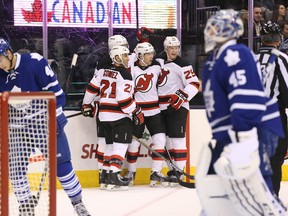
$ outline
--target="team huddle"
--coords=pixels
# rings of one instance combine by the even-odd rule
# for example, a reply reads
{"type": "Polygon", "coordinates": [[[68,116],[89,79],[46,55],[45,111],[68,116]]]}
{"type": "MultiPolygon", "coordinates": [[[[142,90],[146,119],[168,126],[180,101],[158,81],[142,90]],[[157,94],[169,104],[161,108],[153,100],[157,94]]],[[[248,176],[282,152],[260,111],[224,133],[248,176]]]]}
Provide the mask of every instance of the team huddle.
{"type": "MultiPolygon", "coordinates": [[[[100,183],[102,189],[114,190],[116,189],[127,190],[129,185],[132,185],[136,174],[136,164],[139,153],[139,142],[131,137],[133,136],[141,139],[146,126],[153,140],[153,150],[165,158],[165,146],[174,160],[175,165],[183,170],[186,162],[187,152],[185,136],[186,128],[186,122],[189,106],[189,101],[197,94],[200,83],[190,64],[186,62],[179,56],[180,48],[180,41],[174,36],[167,36],[164,42],[164,53],[155,59],[155,48],[148,42],[138,43],[133,53],[129,55],[128,42],[122,35],[113,35],[108,41],[110,61],[106,60],[100,61],[93,77],[88,86],[83,100],[82,111],[84,116],[97,117],[98,136],[100,140],[98,151],[98,160],[101,172],[100,183]],[[123,178],[120,174],[125,157],[126,155],[128,172],[123,178]]],[[[177,183],[176,175],[171,169],[166,176],[162,173],[163,159],[158,155],[152,153],[152,163],[150,179],[150,186],[154,187],[157,183],[166,186],[177,183]]]]}

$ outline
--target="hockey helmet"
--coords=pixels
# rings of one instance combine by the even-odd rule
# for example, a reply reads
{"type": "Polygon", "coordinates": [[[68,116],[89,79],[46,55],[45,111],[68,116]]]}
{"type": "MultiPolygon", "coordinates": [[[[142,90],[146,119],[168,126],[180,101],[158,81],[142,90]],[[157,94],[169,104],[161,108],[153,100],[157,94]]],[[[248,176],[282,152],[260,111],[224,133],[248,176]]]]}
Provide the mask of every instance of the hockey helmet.
{"type": "Polygon", "coordinates": [[[5,38],[0,38],[0,55],[4,55],[7,56],[7,55],[6,51],[9,50],[12,52],[13,51],[10,45],[7,40],[3,39],[5,38]]]}
{"type": "Polygon", "coordinates": [[[136,49],[135,47],[134,51],[136,54],[138,58],[141,55],[145,56],[144,55],[144,54],[151,53],[155,54],[155,50],[153,46],[149,43],[148,42],[145,42],[137,44],[136,49]]]}
{"type": "Polygon", "coordinates": [[[263,43],[276,42],[281,42],[283,37],[281,33],[281,30],[278,24],[270,21],[267,21],[269,22],[264,23],[262,28],[261,31],[261,39],[263,43]]]}
{"type": "Polygon", "coordinates": [[[108,40],[108,46],[110,51],[114,46],[124,46],[128,48],[129,48],[129,45],[127,40],[124,36],[120,35],[113,35],[115,36],[111,36],[108,40]]]}
{"type": "Polygon", "coordinates": [[[114,63],[115,62],[121,64],[123,64],[122,55],[124,54],[128,54],[130,53],[129,49],[123,46],[114,46],[110,51],[109,53],[110,57],[114,63]],[[121,61],[122,62],[118,62],[116,59],[116,56],[120,56],[119,57],[121,61]]]}
{"type": "Polygon", "coordinates": [[[205,52],[208,52],[212,50],[216,47],[217,43],[222,43],[230,39],[237,39],[241,36],[243,35],[244,31],[243,23],[239,15],[235,10],[231,9],[226,9],[228,10],[222,10],[218,11],[208,19],[204,30],[205,46],[205,52]]]}
{"type": "Polygon", "coordinates": [[[174,46],[179,46],[179,48],[181,44],[177,37],[173,36],[167,36],[164,41],[163,46],[164,44],[164,50],[167,50],[167,47],[174,46]]]}

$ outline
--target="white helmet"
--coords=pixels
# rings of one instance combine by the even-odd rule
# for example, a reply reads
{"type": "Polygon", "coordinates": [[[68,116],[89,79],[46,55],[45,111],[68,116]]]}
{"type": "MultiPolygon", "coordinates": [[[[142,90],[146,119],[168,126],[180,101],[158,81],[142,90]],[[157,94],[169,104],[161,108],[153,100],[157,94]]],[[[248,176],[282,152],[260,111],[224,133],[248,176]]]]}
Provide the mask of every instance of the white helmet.
{"type": "Polygon", "coordinates": [[[135,54],[136,52],[137,57],[140,55],[145,55],[143,54],[151,53],[155,54],[155,50],[153,46],[149,43],[148,42],[145,42],[137,44],[136,48],[134,50],[135,54]]]}
{"type": "Polygon", "coordinates": [[[130,53],[129,49],[123,46],[114,46],[110,51],[109,53],[110,57],[111,58],[113,62],[115,62],[119,64],[122,64],[126,67],[128,65],[124,65],[123,63],[122,56],[124,54],[128,54],[130,53]],[[122,62],[120,62],[116,60],[116,56],[120,56],[119,57],[121,61],[122,62]]]}
{"type": "Polygon", "coordinates": [[[164,50],[167,50],[167,47],[174,46],[179,46],[179,48],[181,44],[177,37],[173,36],[167,36],[164,41],[163,46],[164,44],[164,50]]]}
{"type": "Polygon", "coordinates": [[[110,51],[114,46],[124,46],[128,48],[129,48],[129,45],[127,40],[124,36],[120,35],[113,35],[115,36],[111,36],[108,40],[108,46],[110,51]]]}
{"type": "Polygon", "coordinates": [[[237,39],[241,36],[242,36],[244,32],[243,23],[238,13],[232,9],[229,9],[225,10],[221,10],[216,12],[215,15],[211,16],[208,20],[205,27],[204,31],[205,45],[205,52],[208,52],[212,50],[216,47],[217,43],[221,43],[226,41],[230,39],[237,39]]]}

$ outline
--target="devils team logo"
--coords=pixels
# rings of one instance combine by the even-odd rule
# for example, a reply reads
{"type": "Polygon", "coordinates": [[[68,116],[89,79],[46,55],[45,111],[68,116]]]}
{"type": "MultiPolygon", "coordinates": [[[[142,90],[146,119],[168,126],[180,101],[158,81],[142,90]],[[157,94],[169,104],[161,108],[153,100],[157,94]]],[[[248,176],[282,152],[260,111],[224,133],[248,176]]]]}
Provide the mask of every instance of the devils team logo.
{"type": "Polygon", "coordinates": [[[152,87],[153,82],[152,78],[155,76],[152,74],[142,74],[138,76],[135,81],[137,91],[142,92],[140,93],[145,93],[149,91],[152,87]]]}
{"type": "Polygon", "coordinates": [[[171,72],[170,71],[166,69],[162,69],[160,75],[158,79],[158,86],[160,87],[165,85],[167,81],[168,77],[167,75],[171,72]]]}

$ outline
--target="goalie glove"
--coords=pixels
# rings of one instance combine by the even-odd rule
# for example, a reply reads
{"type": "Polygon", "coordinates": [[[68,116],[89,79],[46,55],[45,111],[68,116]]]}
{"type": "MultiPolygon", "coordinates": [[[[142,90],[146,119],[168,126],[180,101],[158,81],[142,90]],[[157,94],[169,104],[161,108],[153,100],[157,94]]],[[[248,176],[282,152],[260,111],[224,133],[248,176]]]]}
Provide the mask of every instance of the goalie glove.
{"type": "Polygon", "coordinates": [[[155,32],[151,29],[145,27],[141,27],[137,32],[136,34],[136,38],[139,44],[140,43],[145,42],[149,42],[149,38],[152,33],[153,33],[155,32]]]}
{"type": "Polygon", "coordinates": [[[132,112],[132,116],[134,124],[136,125],[140,125],[144,123],[144,114],[142,112],[141,107],[137,106],[135,110],[132,112]]]}
{"type": "Polygon", "coordinates": [[[258,149],[259,145],[258,137],[256,128],[251,129],[253,130],[242,132],[236,132],[232,130],[228,131],[230,137],[233,142],[225,147],[218,160],[214,163],[214,167],[215,171],[219,176],[230,179],[244,179],[249,177],[259,169],[260,162],[260,158],[258,149]]]}
{"type": "Polygon", "coordinates": [[[187,102],[188,94],[185,93],[185,92],[180,89],[176,91],[171,97],[168,101],[174,109],[179,110],[182,105],[186,100],[187,102]]]}
{"type": "Polygon", "coordinates": [[[94,102],[94,106],[90,104],[82,104],[81,111],[83,116],[87,117],[91,117],[91,118],[95,117],[96,112],[97,114],[98,106],[98,102],[94,102]]]}

